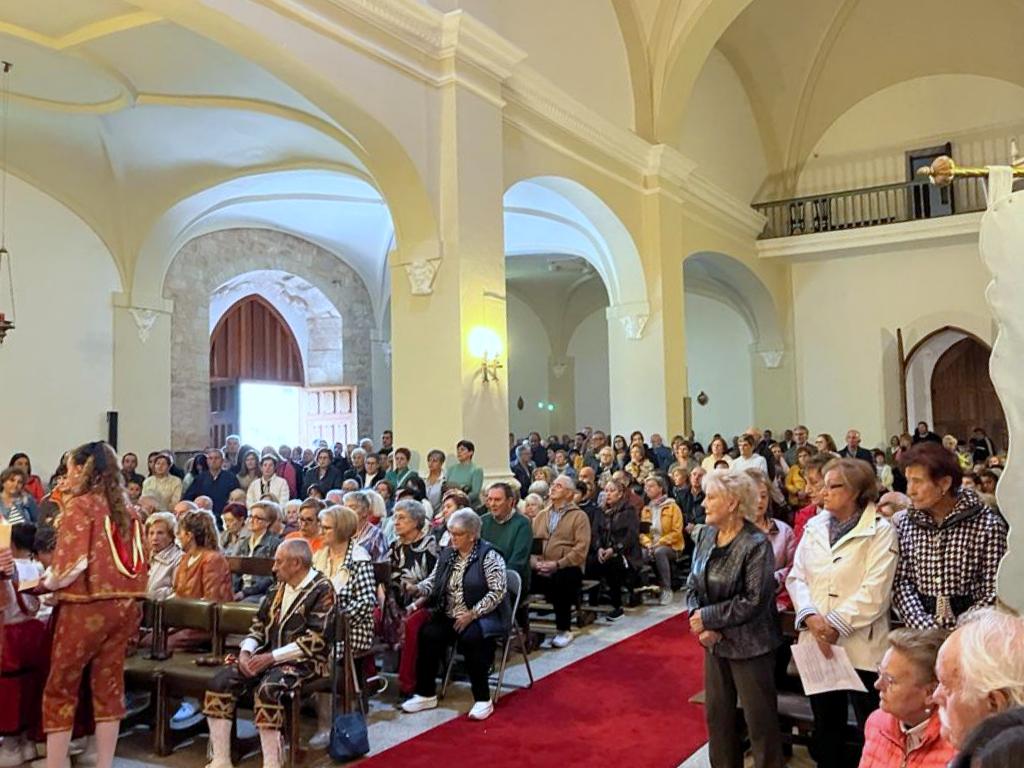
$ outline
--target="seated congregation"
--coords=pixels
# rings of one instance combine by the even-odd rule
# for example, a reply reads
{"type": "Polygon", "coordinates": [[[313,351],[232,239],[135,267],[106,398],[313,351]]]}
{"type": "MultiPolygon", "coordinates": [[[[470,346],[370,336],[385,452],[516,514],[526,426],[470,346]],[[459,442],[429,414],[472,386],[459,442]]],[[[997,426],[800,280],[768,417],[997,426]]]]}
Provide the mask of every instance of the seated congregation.
{"type": "Polygon", "coordinates": [[[983,755],[1019,746],[1024,686],[1024,620],[996,608],[995,573],[1006,549],[1007,527],[993,496],[1003,459],[983,432],[966,443],[919,428],[871,452],[852,428],[841,451],[826,433],[812,443],[806,426],[787,430],[781,442],[754,428],[728,442],[716,434],[705,448],[692,439],[609,435],[589,428],[575,435],[509,437],[511,480],[485,484],[470,440],[459,441],[451,464],[442,450],[430,451],[424,477],[409,466],[413,455],[384,432],[380,445],[250,448],[236,436],[178,466],[170,451],[151,452],[144,477],[135,456],[94,442],[65,453],[48,484],[33,473],[28,455],[16,454],[0,476],[0,512],[10,532],[10,547],[0,547],[0,702],[0,768],[35,761],[50,768],[67,765],[70,746],[85,738],[78,765],[111,766],[119,729],[133,720],[152,726],[155,754],[169,754],[177,735],[208,729],[212,768],[229,768],[245,751],[234,723],[239,709],[251,711],[265,767],[277,768],[328,746],[334,710],[367,710],[367,701],[394,683],[407,716],[437,707],[457,649],[472,691],[471,720],[492,717],[510,655],[522,658],[531,683],[530,652],[566,648],[583,628],[620,621],[647,600],[688,611],[691,634],[704,650],[705,705],[712,766],[741,766],[748,750],[756,766],[781,766],[794,743],[806,745],[818,766],[989,765],[983,755]],[[814,643],[827,658],[840,646],[854,666],[867,691],[804,694],[788,648],[793,642],[814,643]],[[311,739],[299,736],[306,705],[316,714],[311,739]]]}

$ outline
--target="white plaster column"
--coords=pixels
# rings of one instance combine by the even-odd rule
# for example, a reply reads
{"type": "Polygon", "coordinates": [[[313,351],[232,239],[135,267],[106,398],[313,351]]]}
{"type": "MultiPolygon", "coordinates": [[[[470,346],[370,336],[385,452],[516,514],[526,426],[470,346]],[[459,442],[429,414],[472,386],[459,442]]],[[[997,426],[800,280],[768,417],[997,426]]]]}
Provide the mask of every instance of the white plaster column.
{"type": "Polygon", "coordinates": [[[170,413],[171,391],[170,363],[171,359],[171,302],[162,299],[151,301],[132,301],[124,294],[118,293],[113,296],[114,313],[113,408],[119,416],[118,452],[133,451],[143,456],[150,451],[171,447],[170,413]]]}
{"type": "Polygon", "coordinates": [[[456,442],[465,437],[476,444],[475,460],[489,478],[508,476],[508,360],[503,213],[504,173],[503,162],[501,81],[523,54],[495,36],[489,43],[488,61],[464,59],[472,56],[460,39],[467,30],[452,26],[454,54],[452,79],[438,90],[428,110],[436,122],[425,131],[437,140],[436,208],[439,214],[441,242],[404,243],[399,232],[397,247],[391,258],[392,407],[396,443],[410,447],[421,470],[428,450],[438,448],[453,456],[456,442]],[[486,328],[499,342],[502,367],[495,378],[484,382],[481,359],[470,352],[470,333],[476,328],[486,328]]]}

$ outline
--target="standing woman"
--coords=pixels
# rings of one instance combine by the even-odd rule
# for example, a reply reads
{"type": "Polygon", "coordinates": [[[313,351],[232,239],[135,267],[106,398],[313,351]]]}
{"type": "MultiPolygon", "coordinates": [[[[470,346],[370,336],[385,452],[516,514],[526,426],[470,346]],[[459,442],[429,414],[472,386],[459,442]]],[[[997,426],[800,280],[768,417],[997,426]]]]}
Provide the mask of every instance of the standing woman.
{"type": "Polygon", "coordinates": [[[774,556],[774,578],[776,586],[776,606],[779,611],[790,610],[793,606],[786,590],[786,579],[792,566],[796,547],[796,539],[792,528],[783,521],[775,519],[772,508],[771,497],[772,484],[766,475],[756,470],[747,469],[747,474],[754,480],[758,493],[757,507],[752,521],[759,530],[767,536],[772,547],[774,556]]]}
{"type": "Polygon", "coordinates": [[[128,644],[138,631],[141,615],[137,600],[145,597],[148,577],[141,523],[127,501],[115,452],[104,442],[92,442],[75,449],[68,458],[68,499],[60,522],[52,564],[44,576],[43,587],[54,592],[58,603],[50,669],[43,696],[43,728],[47,735],[47,768],[58,768],[66,764],[78,694],[85,669],[89,667],[96,729],[97,768],[111,768],[120,724],[125,713],[123,668],[128,644]]]}
{"type": "Polygon", "coordinates": [[[153,496],[161,501],[160,511],[170,511],[181,500],[183,491],[182,480],[169,473],[171,462],[170,457],[160,452],[154,457],[152,465],[153,473],[143,481],[143,495],[153,496]]]}
{"type": "Polygon", "coordinates": [[[259,479],[261,473],[259,455],[255,450],[250,449],[246,451],[241,460],[241,471],[237,474],[238,482],[238,487],[247,492],[251,484],[259,479]]]}
{"type": "Polygon", "coordinates": [[[426,497],[434,510],[438,510],[441,506],[446,478],[444,471],[444,465],[446,458],[445,453],[438,449],[432,449],[427,456],[428,473],[425,479],[425,487],[426,497]]]}
{"type": "Polygon", "coordinates": [[[872,689],[878,665],[887,649],[890,604],[898,554],[896,533],[888,520],[878,514],[873,502],[877,497],[877,479],[871,466],[863,460],[844,458],[829,462],[824,469],[824,512],[807,521],[786,584],[796,612],[796,628],[802,632],[800,642],[817,642],[824,656],[831,657],[833,644],[842,646],[869,692],[836,691],[816,694],[809,697],[814,718],[814,734],[810,754],[822,768],[841,768],[858,765],[862,747],[849,748],[835,735],[844,732],[848,719],[848,706],[852,705],[861,735],[869,715],[878,705],[878,692],[872,689]]]}
{"type": "Polygon", "coordinates": [[[272,500],[283,507],[289,499],[290,495],[287,481],[277,475],[278,458],[273,454],[265,454],[260,461],[261,476],[249,485],[246,496],[246,504],[250,509],[259,501],[268,496],[272,497],[272,500]]]}
{"type": "Polygon", "coordinates": [[[38,503],[46,493],[46,489],[41,479],[36,475],[32,473],[31,463],[28,455],[24,453],[15,453],[11,458],[8,466],[20,468],[25,474],[26,479],[24,485],[24,491],[32,496],[35,502],[38,503]]]}
{"type": "Polygon", "coordinates": [[[711,442],[709,446],[709,453],[700,464],[708,473],[715,469],[715,465],[720,461],[724,461],[731,466],[732,462],[732,458],[727,454],[728,446],[725,440],[720,437],[715,437],[711,442]]]}
{"type": "Polygon", "coordinates": [[[688,587],[691,631],[705,648],[704,663],[707,725],[711,767],[716,768],[736,768],[744,764],[741,735],[736,727],[737,696],[742,702],[755,768],[781,768],[783,764],[774,673],[776,649],[783,643],[773,598],[775,590],[773,550],[767,537],[751,521],[756,513],[758,493],[754,480],[743,471],[713,470],[704,479],[706,523],[698,535],[688,587]]]}

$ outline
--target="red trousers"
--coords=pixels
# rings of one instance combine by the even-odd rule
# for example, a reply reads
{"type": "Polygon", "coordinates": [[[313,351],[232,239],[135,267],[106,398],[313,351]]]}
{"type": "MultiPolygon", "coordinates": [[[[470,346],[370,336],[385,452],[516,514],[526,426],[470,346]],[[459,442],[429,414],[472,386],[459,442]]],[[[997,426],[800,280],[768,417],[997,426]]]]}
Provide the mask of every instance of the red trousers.
{"type": "Polygon", "coordinates": [[[406,617],[404,624],[403,639],[399,664],[399,689],[402,694],[410,694],[415,692],[417,678],[416,673],[416,668],[418,653],[418,645],[419,629],[428,619],[430,614],[425,608],[421,608],[406,617]]]}
{"type": "Polygon", "coordinates": [[[0,735],[14,735],[27,730],[32,732],[37,728],[40,716],[42,689],[47,675],[49,656],[49,636],[45,623],[34,618],[18,623],[5,625],[0,631],[4,650],[0,666],[0,735]]]}
{"type": "Polygon", "coordinates": [[[121,720],[124,716],[124,663],[129,643],[138,631],[141,615],[139,607],[134,599],[111,599],[82,603],[62,603],[58,609],[50,670],[43,695],[43,728],[46,733],[71,730],[78,702],[78,693],[86,668],[90,671],[94,720],[98,722],[121,720]]]}

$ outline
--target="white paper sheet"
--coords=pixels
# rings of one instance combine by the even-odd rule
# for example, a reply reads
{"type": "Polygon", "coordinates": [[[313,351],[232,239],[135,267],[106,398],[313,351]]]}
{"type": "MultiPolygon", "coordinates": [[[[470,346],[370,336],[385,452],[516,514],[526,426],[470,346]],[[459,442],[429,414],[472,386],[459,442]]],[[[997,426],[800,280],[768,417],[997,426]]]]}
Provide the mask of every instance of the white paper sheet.
{"type": "Polygon", "coordinates": [[[38,563],[31,561],[14,560],[19,582],[17,590],[22,591],[33,589],[39,585],[41,579],[42,569],[38,563]]]}
{"type": "Polygon", "coordinates": [[[832,691],[848,690],[866,692],[866,688],[851,663],[845,649],[837,645],[831,646],[833,658],[827,659],[812,636],[807,633],[802,633],[800,642],[790,647],[806,694],[810,695],[832,691]]]}

